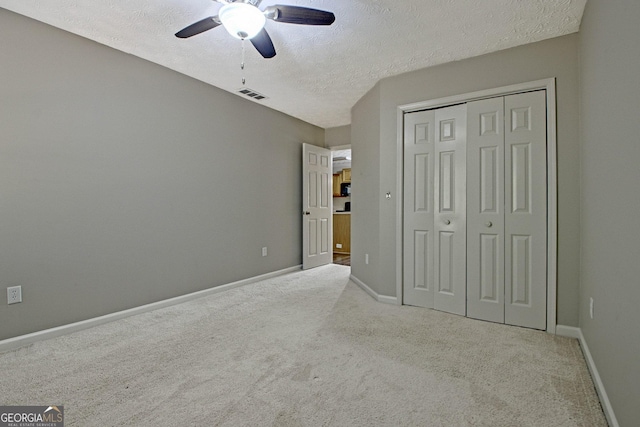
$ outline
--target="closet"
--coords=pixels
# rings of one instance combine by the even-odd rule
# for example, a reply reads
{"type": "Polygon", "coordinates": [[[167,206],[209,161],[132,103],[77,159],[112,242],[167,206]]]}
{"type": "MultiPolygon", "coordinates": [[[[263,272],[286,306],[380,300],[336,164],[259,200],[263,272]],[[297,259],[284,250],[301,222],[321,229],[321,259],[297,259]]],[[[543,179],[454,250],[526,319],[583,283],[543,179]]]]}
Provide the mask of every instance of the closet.
{"type": "Polygon", "coordinates": [[[484,320],[539,329],[546,329],[547,225],[546,92],[542,90],[468,102],[457,105],[404,114],[403,299],[405,304],[426,307],[484,320]]]}

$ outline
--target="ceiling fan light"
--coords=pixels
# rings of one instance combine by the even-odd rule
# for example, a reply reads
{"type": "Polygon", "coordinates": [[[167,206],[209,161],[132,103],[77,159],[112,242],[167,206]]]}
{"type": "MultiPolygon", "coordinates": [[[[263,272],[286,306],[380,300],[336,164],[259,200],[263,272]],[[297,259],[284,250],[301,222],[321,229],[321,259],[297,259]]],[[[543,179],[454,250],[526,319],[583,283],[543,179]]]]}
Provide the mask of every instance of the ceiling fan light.
{"type": "Polygon", "coordinates": [[[226,30],[234,37],[241,39],[250,39],[254,37],[261,31],[265,24],[266,19],[262,12],[256,7],[250,4],[237,2],[224,5],[219,11],[219,18],[226,30]]]}

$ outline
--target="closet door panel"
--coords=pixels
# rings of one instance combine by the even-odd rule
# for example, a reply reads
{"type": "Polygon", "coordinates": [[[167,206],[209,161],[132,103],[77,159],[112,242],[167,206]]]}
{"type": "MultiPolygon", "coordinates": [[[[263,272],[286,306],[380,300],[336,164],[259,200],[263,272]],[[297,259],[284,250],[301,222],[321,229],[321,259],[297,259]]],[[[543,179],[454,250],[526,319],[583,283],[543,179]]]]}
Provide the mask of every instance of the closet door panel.
{"type": "Polygon", "coordinates": [[[466,104],[435,110],[435,157],[434,232],[434,258],[433,262],[435,286],[434,299],[434,308],[440,310],[466,316],[466,126],[466,104]]]}
{"type": "Polygon", "coordinates": [[[467,169],[467,316],[488,321],[504,323],[504,122],[504,98],[500,97],[472,102],[468,103],[467,169]]]}
{"type": "Polygon", "coordinates": [[[433,252],[434,242],[434,153],[435,115],[434,110],[405,114],[404,136],[404,208],[403,257],[403,304],[433,308],[434,282],[433,252]]]}
{"type": "Polygon", "coordinates": [[[547,215],[546,146],[546,93],[541,91],[505,96],[505,193],[506,197],[505,228],[505,323],[537,329],[546,329],[546,312],[547,272],[546,257],[547,240],[546,219],[547,215]]]}

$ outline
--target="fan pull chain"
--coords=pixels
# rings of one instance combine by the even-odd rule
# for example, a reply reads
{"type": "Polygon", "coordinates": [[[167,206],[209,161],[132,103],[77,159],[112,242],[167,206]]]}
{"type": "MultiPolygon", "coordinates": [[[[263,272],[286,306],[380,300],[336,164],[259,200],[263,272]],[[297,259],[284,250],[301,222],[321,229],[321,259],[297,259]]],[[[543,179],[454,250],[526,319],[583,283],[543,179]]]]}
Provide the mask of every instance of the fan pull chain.
{"type": "Polygon", "coordinates": [[[242,44],[242,53],[241,66],[242,84],[244,87],[246,82],[244,73],[245,63],[245,40],[244,38],[241,40],[242,44]]]}

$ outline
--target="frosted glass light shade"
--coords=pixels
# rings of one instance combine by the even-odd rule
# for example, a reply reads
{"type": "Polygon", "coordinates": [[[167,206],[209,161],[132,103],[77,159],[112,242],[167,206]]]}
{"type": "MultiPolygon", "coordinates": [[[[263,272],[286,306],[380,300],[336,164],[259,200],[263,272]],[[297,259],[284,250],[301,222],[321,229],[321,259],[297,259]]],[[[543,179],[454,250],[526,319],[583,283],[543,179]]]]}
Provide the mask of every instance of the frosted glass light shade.
{"type": "Polygon", "coordinates": [[[230,3],[223,6],[219,11],[219,18],[226,30],[233,36],[239,39],[250,39],[254,37],[261,31],[265,24],[266,19],[262,12],[256,7],[252,5],[244,3],[230,3]]]}

